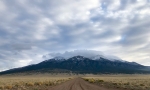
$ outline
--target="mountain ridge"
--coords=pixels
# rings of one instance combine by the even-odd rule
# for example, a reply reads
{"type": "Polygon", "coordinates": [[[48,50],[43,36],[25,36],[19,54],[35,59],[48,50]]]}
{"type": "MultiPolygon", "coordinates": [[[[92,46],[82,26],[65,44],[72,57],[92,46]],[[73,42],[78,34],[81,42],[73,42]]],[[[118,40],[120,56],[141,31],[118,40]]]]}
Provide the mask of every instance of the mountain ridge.
{"type": "Polygon", "coordinates": [[[46,72],[52,73],[54,69],[55,70],[58,70],[59,73],[63,72],[63,70],[66,71],[71,72],[69,71],[76,73],[125,73],[129,74],[136,73],[150,73],[150,70],[146,69],[148,67],[139,64],[135,62],[123,62],[118,60],[112,61],[108,59],[102,57],[96,60],[93,60],[89,58],[87,58],[83,56],[77,55],[79,56],[75,56],[68,59],[60,58],[61,57],[54,58],[47,60],[44,61],[37,64],[27,66],[19,68],[12,69],[1,72],[0,73],[1,75],[4,74],[20,73],[27,72],[37,72],[35,71],[41,72],[45,71],[46,72]],[[62,71],[59,71],[60,70],[62,71]]]}

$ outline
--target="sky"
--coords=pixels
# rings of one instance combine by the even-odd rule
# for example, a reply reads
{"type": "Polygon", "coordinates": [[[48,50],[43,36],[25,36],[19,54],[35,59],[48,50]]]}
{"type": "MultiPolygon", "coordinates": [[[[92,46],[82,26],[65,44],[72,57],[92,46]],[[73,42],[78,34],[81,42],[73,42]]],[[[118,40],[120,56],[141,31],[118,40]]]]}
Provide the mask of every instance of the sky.
{"type": "Polygon", "coordinates": [[[0,71],[16,67],[20,67],[26,65],[38,63],[44,60],[44,56],[49,55],[53,53],[65,53],[66,51],[71,52],[75,50],[93,50],[102,52],[107,54],[116,56],[124,60],[129,61],[134,61],[143,65],[150,66],[150,0],[0,0],[0,71]]]}

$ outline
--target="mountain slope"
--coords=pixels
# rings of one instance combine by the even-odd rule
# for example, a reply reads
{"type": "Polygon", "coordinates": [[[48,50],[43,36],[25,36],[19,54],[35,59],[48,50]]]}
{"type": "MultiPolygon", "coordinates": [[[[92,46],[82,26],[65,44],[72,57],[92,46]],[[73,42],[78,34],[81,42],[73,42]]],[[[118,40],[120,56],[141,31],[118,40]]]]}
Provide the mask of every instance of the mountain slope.
{"type": "Polygon", "coordinates": [[[75,56],[68,59],[61,58],[59,57],[47,60],[37,64],[33,65],[31,65],[19,68],[11,69],[6,71],[0,72],[0,74],[8,74],[15,73],[32,72],[50,72],[50,73],[55,71],[59,72],[63,72],[64,71],[69,72],[71,71],[77,73],[149,73],[149,71],[147,71],[146,67],[141,65],[134,62],[126,62],[115,60],[117,61],[113,61],[103,58],[102,57],[96,60],[94,60],[81,56],[75,56]]]}

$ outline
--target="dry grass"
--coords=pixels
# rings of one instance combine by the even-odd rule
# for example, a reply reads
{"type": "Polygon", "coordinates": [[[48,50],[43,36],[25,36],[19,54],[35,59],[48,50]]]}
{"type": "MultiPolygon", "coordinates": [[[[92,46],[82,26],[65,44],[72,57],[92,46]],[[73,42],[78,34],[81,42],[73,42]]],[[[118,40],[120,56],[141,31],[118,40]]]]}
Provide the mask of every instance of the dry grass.
{"type": "Polygon", "coordinates": [[[75,77],[82,77],[87,81],[91,83],[94,83],[98,85],[110,88],[118,88],[128,90],[150,90],[150,75],[92,75],[88,74],[84,75],[71,75],[55,74],[54,75],[48,74],[39,74],[37,75],[20,75],[22,76],[14,75],[0,76],[0,90],[47,90],[49,87],[62,83],[75,77]]]}
{"type": "Polygon", "coordinates": [[[98,75],[92,76],[93,75],[89,76],[83,77],[85,80],[90,82],[91,83],[95,83],[99,85],[111,88],[118,88],[130,90],[150,90],[150,75],[98,75]]]}
{"type": "Polygon", "coordinates": [[[43,89],[45,90],[51,86],[59,84],[64,82],[72,78],[72,77],[67,76],[63,75],[65,76],[61,75],[63,76],[57,75],[51,75],[45,74],[47,75],[42,74],[44,75],[36,75],[20,76],[11,76],[13,75],[7,76],[0,76],[0,90],[43,90],[43,89]]]}

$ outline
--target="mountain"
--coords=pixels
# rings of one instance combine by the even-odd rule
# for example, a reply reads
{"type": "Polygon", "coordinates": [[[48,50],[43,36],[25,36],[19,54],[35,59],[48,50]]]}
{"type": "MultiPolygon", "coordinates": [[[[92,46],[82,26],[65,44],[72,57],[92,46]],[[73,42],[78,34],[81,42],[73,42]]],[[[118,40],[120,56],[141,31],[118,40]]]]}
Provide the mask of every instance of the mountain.
{"type": "Polygon", "coordinates": [[[11,69],[6,71],[0,72],[0,74],[7,74],[16,73],[33,72],[39,72],[41,73],[46,72],[53,73],[51,72],[64,73],[64,72],[67,73],[71,72],[76,73],[126,73],[130,74],[137,73],[150,73],[150,69],[148,69],[148,67],[141,65],[135,62],[129,62],[121,60],[110,60],[106,58],[98,56],[97,56],[94,58],[93,59],[82,56],[76,56],[66,59],[62,57],[57,57],[47,60],[44,61],[37,64],[26,66],[24,67],[11,69]]]}

